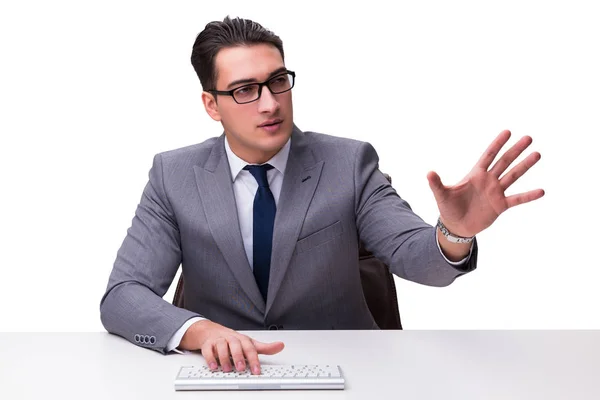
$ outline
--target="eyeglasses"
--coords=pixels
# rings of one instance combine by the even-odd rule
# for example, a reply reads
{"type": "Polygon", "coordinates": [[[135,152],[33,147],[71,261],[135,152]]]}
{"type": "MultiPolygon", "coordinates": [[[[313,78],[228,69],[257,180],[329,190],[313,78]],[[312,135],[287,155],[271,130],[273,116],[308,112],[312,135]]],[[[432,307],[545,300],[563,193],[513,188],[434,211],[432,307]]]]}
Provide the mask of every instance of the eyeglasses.
{"type": "Polygon", "coordinates": [[[215,94],[232,96],[235,102],[239,104],[244,104],[256,101],[260,98],[262,92],[263,86],[267,86],[269,90],[272,94],[280,94],[289,91],[294,87],[295,79],[295,72],[289,70],[284,73],[277,75],[262,83],[255,83],[242,86],[229,91],[208,90],[206,91],[215,94]]]}

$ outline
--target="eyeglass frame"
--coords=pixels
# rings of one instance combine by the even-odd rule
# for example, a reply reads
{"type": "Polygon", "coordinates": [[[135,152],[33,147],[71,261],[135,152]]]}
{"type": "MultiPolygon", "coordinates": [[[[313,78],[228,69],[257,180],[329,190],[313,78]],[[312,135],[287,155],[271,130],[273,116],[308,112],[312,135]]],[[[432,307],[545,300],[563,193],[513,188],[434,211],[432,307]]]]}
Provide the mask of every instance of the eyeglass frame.
{"type": "Polygon", "coordinates": [[[213,89],[206,90],[207,92],[220,95],[227,95],[232,97],[234,101],[238,104],[248,104],[256,101],[260,99],[262,92],[263,86],[266,86],[272,95],[285,93],[289,91],[294,87],[296,74],[295,71],[287,70],[276,75],[263,82],[259,83],[257,82],[239,86],[231,90],[225,91],[221,91],[213,89]],[[258,96],[256,99],[246,102],[239,103],[233,94],[236,91],[242,88],[249,86],[253,86],[255,85],[259,85],[258,92],[258,96]],[[283,75],[292,75],[292,83],[290,88],[284,91],[280,92],[274,93],[268,85],[268,82],[283,75]]]}

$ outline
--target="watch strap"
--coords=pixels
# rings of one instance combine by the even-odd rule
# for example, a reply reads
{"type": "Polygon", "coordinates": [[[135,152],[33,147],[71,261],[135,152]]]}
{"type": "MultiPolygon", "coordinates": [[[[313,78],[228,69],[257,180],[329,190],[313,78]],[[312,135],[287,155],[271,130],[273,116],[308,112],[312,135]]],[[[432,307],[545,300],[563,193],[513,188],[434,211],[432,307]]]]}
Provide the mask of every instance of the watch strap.
{"type": "Polygon", "coordinates": [[[452,234],[444,225],[441,221],[441,218],[438,218],[437,225],[437,226],[445,237],[449,241],[453,243],[470,243],[474,240],[474,236],[472,237],[463,237],[452,234]]]}

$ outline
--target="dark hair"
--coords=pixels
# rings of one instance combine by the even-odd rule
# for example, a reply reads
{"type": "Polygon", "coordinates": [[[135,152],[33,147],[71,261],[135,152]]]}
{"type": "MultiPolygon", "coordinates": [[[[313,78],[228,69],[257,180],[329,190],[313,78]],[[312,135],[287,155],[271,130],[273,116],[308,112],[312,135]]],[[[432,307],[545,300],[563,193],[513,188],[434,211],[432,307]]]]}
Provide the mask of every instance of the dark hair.
{"type": "Polygon", "coordinates": [[[191,58],[191,62],[194,68],[204,90],[210,90],[215,89],[217,78],[217,72],[215,68],[215,61],[217,53],[224,48],[238,46],[246,46],[254,44],[270,44],[276,47],[280,53],[283,60],[284,53],[282,40],[272,32],[266,29],[259,24],[251,20],[238,18],[232,19],[228,16],[222,22],[216,21],[208,23],[203,31],[199,33],[194,43],[191,58]]]}

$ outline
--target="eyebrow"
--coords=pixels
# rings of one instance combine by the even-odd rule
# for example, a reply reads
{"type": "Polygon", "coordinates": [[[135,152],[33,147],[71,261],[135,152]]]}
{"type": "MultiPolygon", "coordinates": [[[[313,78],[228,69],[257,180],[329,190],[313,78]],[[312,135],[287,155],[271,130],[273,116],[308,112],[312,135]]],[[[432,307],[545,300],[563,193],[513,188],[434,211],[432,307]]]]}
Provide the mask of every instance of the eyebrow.
{"type": "MultiPolygon", "coordinates": [[[[228,90],[234,86],[235,86],[243,84],[247,84],[259,82],[254,78],[245,78],[247,79],[242,79],[236,80],[230,83],[227,87],[228,90]]],[[[287,71],[287,67],[281,67],[270,73],[267,79],[268,80],[276,75],[280,74],[287,71]]]]}

